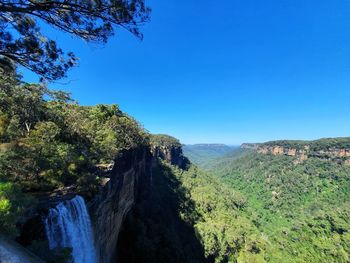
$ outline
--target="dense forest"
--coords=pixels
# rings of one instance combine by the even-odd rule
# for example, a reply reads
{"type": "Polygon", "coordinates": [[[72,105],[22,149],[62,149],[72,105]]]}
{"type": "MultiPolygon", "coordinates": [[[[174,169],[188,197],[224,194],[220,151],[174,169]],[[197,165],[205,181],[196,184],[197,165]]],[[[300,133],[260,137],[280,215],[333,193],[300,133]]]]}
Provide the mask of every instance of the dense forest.
{"type": "MultiPolygon", "coordinates": [[[[153,183],[143,190],[135,207],[128,217],[120,237],[119,248],[121,262],[309,262],[349,262],[350,248],[349,224],[350,220],[350,167],[330,160],[311,157],[302,162],[296,162],[295,157],[280,155],[260,154],[252,150],[227,149],[208,151],[201,166],[190,165],[184,170],[163,161],[153,172],[153,183]]],[[[16,236],[16,222],[26,209],[35,203],[40,196],[60,190],[67,186],[72,186],[87,199],[97,191],[100,179],[96,170],[111,164],[119,151],[145,145],[182,147],[179,141],[166,135],[151,136],[139,123],[119,109],[117,105],[80,106],[67,93],[49,90],[44,84],[27,84],[14,73],[0,76],[0,232],[9,236],[16,236]]],[[[347,148],[348,139],[326,139],[312,143],[312,149],[321,150],[325,147],[347,148]]],[[[305,141],[279,141],[283,146],[304,147],[305,141]]]]}
{"type": "Polygon", "coordinates": [[[45,192],[53,192],[67,185],[76,187],[78,192],[88,197],[96,192],[99,179],[96,175],[97,167],[107,165],[112,162],[120,150],[129,148],[148,143],[149,139],[148,133],[131,117],[124,113],[115,105],[81,106],[70,98],[69,94],[58,91],[49,90],[43,84],[29,84],[20,80],[15,74],[0,76],[0,231],[11,235],[16,233],[15,223],[17,218],[28,204],[35,203],[35,195],[45,194],[45,192]]]}
{"type": "MultiPolygon", "coordinates": [[[[46,84],[64,78],[70,68],[76,65],[78,60],[74,53],[61,50],[53,39],[45,35],[40,25],[45,24],[88,42],[105,43],[120,26],[141,40],[143,36],[139,27],[149,21],[150,11],[143,0],[121,1],[9,1],[0,3],[0,236],[13,239],[19,235],[18,222],[28,210],[35,206],[42,197],[63,192],[68,187],[89,201],[97,194],[102,184],[101,171],[113,166],[114,161],[121,152],[144,146],[150,151],[147,167],[151,167],[150,184],[140,185],[135,184],[141,189],[128,188],[138,198],[127,216],[119,236],[117,261],[123,263],[190,262],[227,263],[334,262],[345,263],[350,261],[350,167],[340,160],[349,157],[344,155],[334,160],[322,152],[332,149],[350,149],[350,138],[330,138],[313,141],[273,141],[256,145],[285,147],[310,152],[309,158],[301,160],[294,156],[263,154],[250,149],[246,150],[222,145],[181,145],[180,141],[166,135],[153,136],[134,119],[115,105],[81,106],[68,93],[49,89],[46,84]],[[194,164],[189,163],[185,160],[180,167],[160,159],[154,160],[151,151],[158,147],[167,150],[168,157],[175,153],[183,157],[181,147],[194,164]],[[18,73],[18,68],[30,70],[39,76],[40,83],[26,83],[18,73]]],[[[47,262],[66,262],[72,255],[69,247],[60,261],[55,258],[47,262]]],[[[49,253],[47,245],[37,255],[49,253]]]]}
{"type": "MultiPolygon", "coordinates": [[[[295,162],[296,158],[287,156],[276,156],[269,154],[260,154],[250,150],[240,150],[217,159],[204,166],[209,170],[205,172],[194,169],[191,175],[182,174],[179,179],[189,191],[197,211],[202,215],[194,225],[203,243],[207,256],[213,255],[217,262],[348,262],[350,253],[349,225],[350,219],[350,167],[324,159],[311,158],[301,163],[295,162]]],[[[313,144],[334,145],[338,146],[349,139],[325,139],[313,144]]]]}
{"type": "MultiPolygon", "coordinates": [[[[132,257],[134,262],[165,262],[197,262],[200,257],[200,250],[195,251],[191,248],[198,246],[198,241],[203,246],[204,262],[349,262],[350,246],[349,224],[350,220],[350,167],[345,165],[318,158],[311,158],[302,163],[296,162],[296,157],[284,156],[275,156],[271,154],[259,154],[252,150],[236,150],[212,161],[205,165],[206,170],[192,165],[185,171],[164,163],[165,170],[158,171],[152,190],[153,201],[141,203],[129,219],[129,229],[121,236],[128,239],[128,250],[123,249],[122,262],[128,262],[132,257]],[[190,227],[186,233],[179,223],[174,223],[179,217],[190,227]],[[139,226],[136,231],[130,231],[131,226],[139,226]],[[175,194],[175,199],[168,197],[175,194]],[[185,232],[187,236],[180,236],[185,232]],[[160,204],[154,206],[149,204],[160,204]]],[[[329,146],[349,140],[345,139],[324,139],[317,143],[329,146]]],[[[297,142],[289,142],[295,146],[297,142]]]]}
{"type": "Polygon", "coordinates": [[[350,147],[350,138],[346,137],[342,138],[338,138],[324,138],[312,141],[298,140],[287,140],[271,141],[260,144],[260,145],[267,146],[280,146],[289,148],[302,149],[306,147],[304,146],[307,146],[311,152],[323,150],[332,148],[341,149],[349,149],[350,147]]]}

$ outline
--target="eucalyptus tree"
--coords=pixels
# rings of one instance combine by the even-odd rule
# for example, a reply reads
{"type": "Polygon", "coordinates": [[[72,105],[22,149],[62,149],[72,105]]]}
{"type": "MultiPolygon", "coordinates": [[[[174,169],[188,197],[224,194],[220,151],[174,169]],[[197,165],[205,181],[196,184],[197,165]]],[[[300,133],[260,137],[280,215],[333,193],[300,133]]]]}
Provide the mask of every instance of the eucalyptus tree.
{"type": "Polygon", "coordinates": [[[65,53],[62,49],[57,46],[56,42],[44,34],[39,26],[43,23],[47,24],[59,30],[78,37],[89,42],[105,43],[115,32],[116,28],[122,28],[127,30],[137,37],[142,39],[143,35],[140,31],[140,26],[149,20],[150,10],[145,4],[144,0],[2,0],[0,3],[0,64],[3,71],[7,68],[18,64],[31,70],[47,80],[56,80],[65,76],[68,69],[76,64],[77,59],[72,52],[65,53]]]}

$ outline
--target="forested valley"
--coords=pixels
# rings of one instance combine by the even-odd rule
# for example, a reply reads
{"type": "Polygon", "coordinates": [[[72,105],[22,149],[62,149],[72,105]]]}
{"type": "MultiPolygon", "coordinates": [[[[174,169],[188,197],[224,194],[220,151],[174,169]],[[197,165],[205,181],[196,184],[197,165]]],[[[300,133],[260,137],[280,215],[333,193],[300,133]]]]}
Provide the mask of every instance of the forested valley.
{"type": "MultiPolygon", "coordinates": [[[[310,77],[301,74],[309,71],[302,67],[318,68],[317,58],[327,61],[326,72],[335,64],[330,58],[324,59],[324,50],[330,50],[328,40],[314,38],[297,54],[292,52],[297,42],[316,32],[314,6],[310,10],[310,33],[305,33],[304,22],[292,20],[299,16],[293,2],[287,13],[282,9],[272,15],[265,11],[276,7],[267,8],[257,1],[254,6],[232,6],[231,0],[216,6],[197,4],[154,3],[157,12],[156,23],[146,30],[153,38],[143,47],[133,44],[121,33],[125,46],[116,44],[104,54],[88,56],[85,48],[82,53],[87,60],[80,79],[75,90],[83,100],[81,105],[69,92],[58,89],[76,81],[66,78],[70,69],[77,65],[79,60],[73,52],[60,48],[58,38],[67,39],[63,46],[79,49],[69,37],[78,38],[89,44],[88,49],[94,49],[96,44],[104,44],[122,29],[139,40],[143,39],[142,27],[150,21],[151,10],[144,0],[79,0],[75,1],[65,0],[8,0],[0,2],[0,262],[13,263],[301,263],[350,263],[350,137],[325,138],[312,141],[284,140],[233,145],[203,143],[190,145],[166,134],[154,134],[146,129],[140,121],[146,121],[156,131],[181,134],[190,141],[217,136],[218,140],[239,141],[252,130],[256,130],[255,138],[268,138],[283,123],[286,135],[300,137],[289,131],[318,120],[318,127],[324,128],[323,118],[344,128],[340,113],[347,118],[346,88],[336,90],[333,75],[324,81],[319,71],[311,83],[293,82],[294,78],[304,80],[310,77]],[[141,118],[137,120],[117,104],[105,104],[110,98],[113,93],[121,105],[141,118]],[[287,14],[294,18],[279,29],[279,20],[287,14]],[[95,66],[91,62],[100,55],[106,60],[95,66]],[[311,61],[302,61],[300,55],[312,54],[311,61]],[[296,35],[288,29],[294,23],[303,28],[294,28],[296,35]],[[320,84],[331,83],[324,93],[320,84]],[[272,28],[275,34],[257,32],[272,28]],[[319,44],[322,55],[314,53],[319,44]],[[241,138],[230,138],[231,134],[240,134],[241,138]],[[89,83],[94,75],[97,84],[89,83]],[[255,24],[254,16],[261,16],[255,24]],[[104,98],[100,105],[96,98],[104,98]],[[277,42],[267,43],[270,38],[277,42]],[[329,106],[333,111],[322,109],[329,106]]],[[[344,58],[344,65],[348,65],[344,50],[337,41],[334,56],[344,58]]],[[[337,20],[344,17],[326,6],[337,20]]],[[[325,131],[340,129],[330,124],[325,131]]],[[[337,30],[332,37],[338,41],[340,34],[337,30]]]]}

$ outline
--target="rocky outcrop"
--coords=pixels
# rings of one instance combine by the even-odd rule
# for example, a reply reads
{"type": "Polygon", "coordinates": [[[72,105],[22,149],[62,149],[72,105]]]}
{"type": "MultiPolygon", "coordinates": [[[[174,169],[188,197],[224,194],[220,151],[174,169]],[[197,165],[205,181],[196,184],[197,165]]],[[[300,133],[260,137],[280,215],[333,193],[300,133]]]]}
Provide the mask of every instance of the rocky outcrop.
{"type": "Polygon", "coordinates": [[[259,153],[263,154],[282,155],[296,157],[296,163],[302,162],[312,157],[330,160],[347,165],[350,165],[350,148],[347,148],[347,144],[342,145],[338,143],[338,146],[320,146],[321,139],[318,141],[312,141],[308,142],[304,141],[281,141],[271,142],[260,144],[248,144],[246,143],[241,145],[241,148],[246,149],[251,149],[255,150],[259,153]]]}
{"type": "MultiPolygon", "coordinates": [[[[38,197],[39,201],[38,203],[29,208],[19,221],[17,224],[20,234],[16,239],[21,245],[26,246],[30,246],[35,242],[40,242],[47,241],[46,237],[44,221],[48,214],[49,209],[53,208],[63,201],[71,199],[75,197],[75,188],[70,187],[61,191],[55,192],[48,196],[46,195],[38,197]]],[[[44,244],[47,246],[46,248],[48,249],[48,244],[44,244]]]]}
{"type": "Polygon", "coordinates": [[[182,169],[186,169],[190,162],[188,158],[186,158],[183,154],[182,146],[178,139],[168,135],[160,134],[156,134],[151,136],[150,142],[151,144],[151,151],[153,156],[160,159],[164,160],[173,165],[175,165],[182,169]]]}
{"type": "Polygon", "coordinates": [[[183,155],[181,146],[175,145],[158,145],[149,147],[142,147],[130,150],[123,151],[115,160],[113,168],[110,173],[109,178],[105,178],[103,187],[100,192],[89,205],[93,222],[95,235],[95,242],[99,263],[112,263],[116,262],[118,237],[126,217],[137,201],[138,194],[152,182],[152,169],[158,164],[157,159],[160,158],[168,162],[181,168],[186,168],[190,162],[183,155]]]}
{"type": "MultiPolygon", "coordinates": [[[[89,210],[94,230],[95,244],[97,252],[98,263],[114,263],[116,260],[116,255],[118,236],[123,223],[128,213],[133,207],[140,188],[150,183],[151,175],[151,169],[154,159],[148,146],[143,146],[138,148],[122,151],[115,159],[113,166],[104,168],[103,172],[99,171],[99,176],[102,176],[100,191],[87,203],[89,210]]],[[[45,231],[44,220],[47,216],[49,209],[54,207],[60,202],[74,198],[76,194],[74,186],[60,191],[50,194],[49,196],[41,197],[39,203],[28,211],[18,224],[21,234],[18,238],[17,241],[24,246],[30,246],[36,242],[44,243],[48,250],[45,231]]]]}
{"type": "Polygon", "coordinates": [[[166,161],[173,165],[175,165],[182,169],[186,169],[190,162],[187,157],[186,158],[183,154],[182,147],[180,146],[175,145],[172,145],[168,146],[152,146],[151,151],[152,151],[152,155],[156,157],[166,161]]]}
{"type": "Polygon", "coordinates": [[[17,243],[0,236],[0,262],[3,263],[44,263],[44,261],[43,261],[32,253],[17,243]]]}
{"type": "Polygon", "coordinates": [[[110,178],[106,178],[104,185],[99,193],[90,204],[90,209],[94,227],[95,237],[95,242],[99,263],[114,263],[116,259],[118,236],[125,218],[134,205],[140,186],[149,183],[151,174],[150,170],[152,161],[152,157],[147,147],[145,148],[139,148],[123,152],[116,158],[114,166],[110,174],[110,178]]]}
{"type": "MultiPolygon", "coordinates": [[[[158,158],[162,159],[172,164],[184,169],[188,166],[189,162],[187,158],[183,156],[182,149],[180,144],[171,144],[164,145],[159,144],[151,146],[144,145],[137,148],[121,151],[112,164],[98,169],[97,175],[101,178],[101,184],[100,189],[96,195],[87,203],[89,210],[94,230],[95,244],[99,263],[115,263],[117,256],[117,249],[118,237],[126,217],[135,204],[140,191],[145,188],[152,182],[152,170],[158,163],[158,158]]],[[[74,198],[76,191],[76,187],[69,187],[40,198],[40,202],[26,213],[18,225],[21,233],[17,241],[25,246],[30,246],[36,242],[42,242],[48,251],[48,248],[45,231],[44,220],[47,216],[49,209],[56,206],[60,202],[65,200],[74,198]]]]}

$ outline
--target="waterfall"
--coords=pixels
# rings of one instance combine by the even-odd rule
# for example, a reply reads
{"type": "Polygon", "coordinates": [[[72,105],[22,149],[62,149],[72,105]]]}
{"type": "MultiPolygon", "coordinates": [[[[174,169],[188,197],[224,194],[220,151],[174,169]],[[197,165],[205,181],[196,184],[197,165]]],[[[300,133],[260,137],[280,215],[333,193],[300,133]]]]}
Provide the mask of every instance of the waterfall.
{"type": "Polygon", "coordinates": [[[56,207],[49,210],[49,214],[45,221],[45,227],[50,249],[70,247],[72,248],[72,255],[75,263],[96,263],[96,251],[95,251],[93,235],[90,218],[83,197],[77,196],[71,200],[59,203],[56,207]]]}

